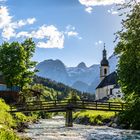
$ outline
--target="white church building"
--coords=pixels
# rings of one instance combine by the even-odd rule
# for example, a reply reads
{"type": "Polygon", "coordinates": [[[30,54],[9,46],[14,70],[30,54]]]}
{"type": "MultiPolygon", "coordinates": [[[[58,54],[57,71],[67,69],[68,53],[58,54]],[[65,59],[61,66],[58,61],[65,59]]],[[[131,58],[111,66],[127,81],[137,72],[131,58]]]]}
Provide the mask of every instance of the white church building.
{"type": "Polygon", "coordinates": [[[96,88],[95,96],[96,100],[104,100],[112,98],[122,98],[123,95],[121,91],[120,87],[117,82],[117,73],[115,71],[111,73],[109,73],[109,63],[107,59],[107,53],[105,47],[105,46],[104,44],[103,56],[102,60],[100,64],[100,82],[98,86],[96,88]]]}

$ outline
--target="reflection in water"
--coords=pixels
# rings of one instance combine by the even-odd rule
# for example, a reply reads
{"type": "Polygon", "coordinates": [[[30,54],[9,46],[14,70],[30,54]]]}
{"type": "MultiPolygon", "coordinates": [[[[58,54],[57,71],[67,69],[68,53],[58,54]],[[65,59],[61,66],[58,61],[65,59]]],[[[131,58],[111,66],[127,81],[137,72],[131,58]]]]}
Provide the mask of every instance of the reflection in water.
{"type": "Polygon", "coordinates": [[[118,129],[110,128],[106,126],[90,126],[74,124],[75,125],[71,128],[65,127],[65,121],[63,117],[54,117],[53,119],[49,119],[39,120],[41,121],[37,124],[33,124],[25,131],[27,132],[21,135],[27,136],[33,139],[34,140],[140,140],[140,131],[126,130],[122,130],[118,129]]]}

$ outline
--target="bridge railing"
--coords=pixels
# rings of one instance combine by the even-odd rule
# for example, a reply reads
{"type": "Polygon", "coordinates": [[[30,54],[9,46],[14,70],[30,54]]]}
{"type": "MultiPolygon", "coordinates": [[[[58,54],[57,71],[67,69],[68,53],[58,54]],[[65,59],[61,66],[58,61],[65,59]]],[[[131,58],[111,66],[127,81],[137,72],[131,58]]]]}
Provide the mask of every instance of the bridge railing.
{"type": "Polygon", "coordinates": [[[15,104],[11,106],[11,112],[22,111],[28,111],[26,110],[30,111],[41,110],[58,109],[63,109],[61,108],[66,109],[70,108],[73,109],[80,109],[91,110],[95,110],[112,111],[121,111],[125,109],[126,105],[125,103],[111,102],[100,102],[96,101],[82,100],[65,100],[61,101],[55,100],[51,100],[53,101],[37,101],[21,103],[15,104]]]}
{"type": "Polygon", "coordinates": [[[76,101],[75,104],[75,108],[83,109],[87,109],[91,110],[89,109],[94,110],[104,110],[107,111],[105,110],[112,111],[116,111],[114,110],[119,111],[120,111],[124,110],[127,104],[123,103],[115,102],[101,102],[95,101],[83,100],[81,101],[76,101]]]}
{"type": "Polygon", "coordinates": [[[32,111],[35,110],[42,110],[43,108],[43,110],[47,109],[45,110],[49,109],[62,108],[67,106],[68,102],[66,101],[58,101],[54,100],[56,101],[47,101],[49,102],[43,101],[37,101],[29,102],[21,103],[13,104],[11,107],[11,111],[15,112],[17,111],[32,110],[32,111]]]}

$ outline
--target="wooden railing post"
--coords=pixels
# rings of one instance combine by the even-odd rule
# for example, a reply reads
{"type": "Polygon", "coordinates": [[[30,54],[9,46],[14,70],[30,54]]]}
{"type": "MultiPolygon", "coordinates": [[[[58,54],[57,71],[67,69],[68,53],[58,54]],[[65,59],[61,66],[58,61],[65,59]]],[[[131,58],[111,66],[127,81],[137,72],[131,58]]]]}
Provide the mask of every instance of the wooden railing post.
{"type": "Polygon", "coordinates": [[[111,106],[110,105],[111,103],[109,101],[109,111],[111,108],[110,109],[111,106]]]}
{"type": "Polygon", "coordinates": [[[122,104],[122,108],[121,108],[123,112],[124,106],[123,102],[122,104]]]}
{"type": "Polygon", "coordinates": [[[82,100],[82,107],[84,107],[84,100],[82,100]]]}
{"type": "Polygon", "coordinates": [[[97,111],[98,104],[96,100],[96,109],[97,111]]]}
{"type": "Polygon", "coordinates": [[[72,127],[73,125],[73,119],[72,114],[72,110],[66,110],[66,119],[65,126],[68,127],[72,127]]]}
{"type": "Polygon", "coordinates": [[[56,99],[55,101],[55,107],[56,105],[56,99]]]}

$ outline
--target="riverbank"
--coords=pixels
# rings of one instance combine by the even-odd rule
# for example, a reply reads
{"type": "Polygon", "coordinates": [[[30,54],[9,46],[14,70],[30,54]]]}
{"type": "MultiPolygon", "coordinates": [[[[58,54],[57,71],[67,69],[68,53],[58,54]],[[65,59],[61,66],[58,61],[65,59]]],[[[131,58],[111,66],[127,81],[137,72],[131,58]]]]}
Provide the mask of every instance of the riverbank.
{"type": "Polygon", "coordinates": [[[16,113],[12,115],[11,115],[9,111],[10,111],[10,107],[3,101],[5,100],[0,99],[0,140],[27,140],[27,138],[22,138],[17,135],[17,132],[24,132],[24,129],[27,128],[28,128],[29,124],[33,123],[37,120],[37,116],[33,114],[29,116],[26,116],[22,113],[16,113]]]}
{"type": "Polygon", "coordinates": [[[115,128],[114,118],[115,120],[116,114],[115,112],[114,112],[98,111],[82,111],[74,113],[74,122],[78,124],[90,125],[94,125],[94,126],[96,125],[101,126],[105,125],[110,126],[114,126],[115,128]]]}

